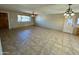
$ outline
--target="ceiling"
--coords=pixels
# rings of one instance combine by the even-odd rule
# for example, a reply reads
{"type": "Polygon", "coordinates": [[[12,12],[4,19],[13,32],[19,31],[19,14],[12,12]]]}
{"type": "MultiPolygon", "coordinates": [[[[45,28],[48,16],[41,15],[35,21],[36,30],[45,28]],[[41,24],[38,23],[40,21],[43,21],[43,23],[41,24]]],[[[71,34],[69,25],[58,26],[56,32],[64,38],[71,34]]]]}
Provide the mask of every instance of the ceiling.
{"type": "MultiPolygon", "coordinates": [[[[37,13],[48,14],[55,14],[64,13],[68,7],[68,5],[66,4],[0,4],[0,9],[5,10],[14,11],[18,11],[28,13],[32,13],[33,11],[37,13]]],[[[74,12],[79,12],[79,4],[72,4],[71,8],[72,8],[74,12]]]]}

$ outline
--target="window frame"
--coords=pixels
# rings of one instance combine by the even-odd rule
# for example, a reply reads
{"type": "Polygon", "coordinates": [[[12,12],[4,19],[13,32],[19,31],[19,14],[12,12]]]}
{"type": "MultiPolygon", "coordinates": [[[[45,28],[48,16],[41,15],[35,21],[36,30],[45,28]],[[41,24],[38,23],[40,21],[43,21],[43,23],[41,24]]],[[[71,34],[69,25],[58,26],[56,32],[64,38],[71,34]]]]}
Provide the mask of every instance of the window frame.
{"type": "Polygon", "coordinates": [[[77,18],[77,22],[76,22],[78,26],[79,24],[79,18],[77,18]]]}
{"type": "Polygon", "coordinates": [[[32,20],[30,16],[26,15],[17,15],[17,22],[22,23],[31,22],[32,20]],[[28,17],[28,18],[27,22],[26,20],[24,21],[22,20],[23,16],[28,17]],[[20,16],[20,21],[19,19],[20,16]],[[29,21],[28,22],[28,20],[29,20],[29,21]]]}

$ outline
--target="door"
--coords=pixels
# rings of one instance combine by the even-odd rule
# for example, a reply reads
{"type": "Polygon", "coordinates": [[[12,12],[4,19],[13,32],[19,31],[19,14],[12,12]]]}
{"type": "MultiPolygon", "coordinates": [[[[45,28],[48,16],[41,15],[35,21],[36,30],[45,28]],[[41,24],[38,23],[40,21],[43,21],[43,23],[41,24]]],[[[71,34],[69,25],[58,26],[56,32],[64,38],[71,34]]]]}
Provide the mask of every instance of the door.
{"type": "Polygon", "coordinates": [[[74,27],[73,28],[74,23],[73,18],[71,16],[69,17],[65,20],[64,27],[63,31],[69,33],[73,33],[74,27]]]}
{"type": "Polygon", "coordinates": [[[6,13],[0,13],[0,29],[8,29],[8,14],[6,13]]]}

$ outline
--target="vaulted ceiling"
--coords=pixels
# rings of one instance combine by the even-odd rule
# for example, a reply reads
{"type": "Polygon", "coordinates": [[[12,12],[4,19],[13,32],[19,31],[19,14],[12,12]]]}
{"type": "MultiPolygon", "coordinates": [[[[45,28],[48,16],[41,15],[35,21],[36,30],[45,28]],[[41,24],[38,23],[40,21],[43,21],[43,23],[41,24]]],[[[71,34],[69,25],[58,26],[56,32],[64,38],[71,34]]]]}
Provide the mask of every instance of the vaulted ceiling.
{"type": "MultiPolygon", "coordinates": [[[[28,13],[34,12],[33,11],[37,13],[50,14],[55,14],[64,13],[68,7],[68,5],[66,4],[0,4],[0,9],[5,10],[14,11],[18,11],[28,13]]],[[[72,8],[74,12],[79,12],[79,5],[77,4],[72,4],[71,8],[72,8]]]]}

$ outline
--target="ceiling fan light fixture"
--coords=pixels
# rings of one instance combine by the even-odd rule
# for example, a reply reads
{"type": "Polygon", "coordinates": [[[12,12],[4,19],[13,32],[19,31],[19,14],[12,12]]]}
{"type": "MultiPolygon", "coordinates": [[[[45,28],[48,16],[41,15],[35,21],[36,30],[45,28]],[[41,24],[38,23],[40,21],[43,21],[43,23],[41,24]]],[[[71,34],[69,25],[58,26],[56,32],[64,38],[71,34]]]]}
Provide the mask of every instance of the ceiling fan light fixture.
{"type": "Polygon", "coordinates": [[[68,14],[65,12],[64,15],[65,16],[68,14]]]}
{"type": "Polygon", "coordinates": [[[33,14],[30,16],[35,17],[35,15],[33,14]]]}
{"type": "Polygon", "coordinates": [[[72,13],[71,16],[74,16],[76,14],[72,13]]]}
{"type": "Polygon", "coordinates": [[[31,17],[36,17],[37,15],[38,14],[33,11],[31,15],[31,17]]]}
{"type": "Polygon", "coordinates": [[[69,16],[69,14],[65,15],[68,16],[69,16]]]}
{"type": "Polygon", "coordinates": [[[72,11],[71,6],[73,4],[69,4],[68,3],[69,7],[64,14],[64,16],[74,16],[76,14],[72,11]]]}

